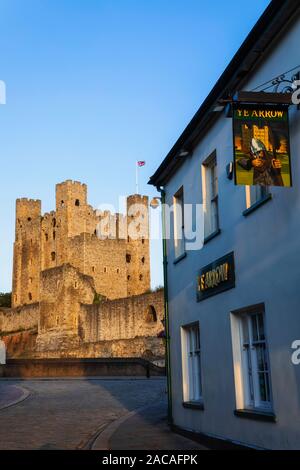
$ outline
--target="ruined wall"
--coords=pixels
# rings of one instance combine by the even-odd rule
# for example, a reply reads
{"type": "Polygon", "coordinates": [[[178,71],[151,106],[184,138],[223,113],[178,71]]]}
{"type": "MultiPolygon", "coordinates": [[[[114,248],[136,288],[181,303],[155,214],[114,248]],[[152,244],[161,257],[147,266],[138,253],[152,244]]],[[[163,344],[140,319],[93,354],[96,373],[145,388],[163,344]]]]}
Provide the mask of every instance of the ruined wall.
{"type": "Polygon", "coordinates": [[[78,329],[78,322],[80,310],[80,302],[93,303],[95,292],[94,283],[92,278],[81,273],[71,265],[65,263],[65,265],[44,271],[41,275],[41,290],[40,317],[37,344],[37,350],[58,350],[71,348],[77,346],[79,342],[78,329]]]}
{"type": "Polygon", "coordinates": [[[97,305],[93,303],[95,291],[92,278],[79,273],[75,268],[69,265],[50,269],[42,273],[41,284],[41,295],[42,299],[40,303],[26,306],[21,308],[0,310],[0,336],[6,344],[8,357],[48,358],[71,357],[75,358],[140,357],[154,362],[163,358],[165,353],[163,340],[156,336],[163,330],[162,320],[163,316],[163,291],[110,301],[104,301],[97,305]]]}
{"type": "Polygon", "coordinates": [[[41,228],[40,224],[41,216],[41,201],[29,200],[25,199],[18,199],[16,203],[16,228],[14,248],[13,285],[12,305],[15,307],[33,303],[39,301],[39,287],[40,259],[41,249],[40,242],[41,238],[40,234],[41,228]]]}
{"type": "Polygon", "coordinates": [[[31,357],[35,351],[38,326],[39,316],[39,303],[25,306],[21,308],[5,309],[0,309],[0,339],[2,339],[6,345],[7,351],[7,358],[18,357],[31,357]]]}
{"type": "Polygon", "coordinates": [[[137,195],[127,197],[127,223],[128,227],[127,246],[127,293],[128,297],[134,295],[138,295],[148,291],[150,288],[150,258],[149,235],[148,197],[137,195]]]}
{"type": "Polygon", "coordinates": [[[79,330],[80,336],[83,342],[112,341],[142,337],[156,337],[163,329],[162,321],[164,316],[164,311],[163,291],[110,301],[102,302],[98,305],[81,305],[79,323],[79,330]]]}
{"type": "Polygon", "coordinates": [[[39,303],[28,305],[21,308],[4,309],[0,309],[0,336],[8,333],[12,333],[29,330],[36,329],[38,324],[39,314],[39,303]]]}
{"type": "Polygon", "coordinates": [[[109,341],[102,341],[94,343],[80,343],[77,347],[64,350],[53,350],[33,352],[29,357],[40,359],[63,358],[143,358],[164,367],[165,346],[164,342],[161,338],[153,337],[139,337],[137,338],[125,339],[109,341]]]}

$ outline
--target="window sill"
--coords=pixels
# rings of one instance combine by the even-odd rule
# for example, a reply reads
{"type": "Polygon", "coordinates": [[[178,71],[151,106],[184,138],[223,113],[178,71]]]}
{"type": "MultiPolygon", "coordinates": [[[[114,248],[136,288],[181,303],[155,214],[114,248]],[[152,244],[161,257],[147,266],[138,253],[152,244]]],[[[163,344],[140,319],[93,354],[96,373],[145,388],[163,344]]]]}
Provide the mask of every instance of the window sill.
{"type": "Polygon", "coordinates": [[[217,230],[204,239],[204,245],[211,241],[212,240],[216,237],[221,234],[221,230],[219,229],[217,230]]]}
{"type": "Polygon", "coordinates": [[[186,258],[187,254],[185,251],[184,253],[175,259],[173,263],[175,265],[179,263],[181,261],[186,258]]]}
{"type": "Polygon", "coordinates": [[[243,216],[246,217],[259,208],[269,201],[272,200],[272,194],[269,194],[262,199],[254,204],[243,212],[243,216]]]}
{"type": "Polygon", "coordinates": [[[183,402],[182,405],[185,408],[189,409],[204,410],[204,403],[201,401],[196,401],[192,402],[183,402]]]}
{"type": "Polygon", "coordinates": [[[234,415],[241,418],[250,419],[260,421],[271,422],[276,423],[277,419],[275,414],[271,412],[256,409],[250,410],[252,409],[245,409],[243,410],[236,410],[234,411],[234,415]]]}

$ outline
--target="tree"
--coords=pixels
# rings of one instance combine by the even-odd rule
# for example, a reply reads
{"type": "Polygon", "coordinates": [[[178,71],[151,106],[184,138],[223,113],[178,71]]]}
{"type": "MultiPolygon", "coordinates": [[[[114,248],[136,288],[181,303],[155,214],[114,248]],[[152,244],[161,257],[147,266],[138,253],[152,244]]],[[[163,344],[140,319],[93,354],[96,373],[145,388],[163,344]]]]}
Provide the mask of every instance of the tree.
{"type": "Polygon", "coordinates": [[[0,293],[0,307],[11,308],[11,299],[12,295],[10,291],[9,293],[0,293]]]}

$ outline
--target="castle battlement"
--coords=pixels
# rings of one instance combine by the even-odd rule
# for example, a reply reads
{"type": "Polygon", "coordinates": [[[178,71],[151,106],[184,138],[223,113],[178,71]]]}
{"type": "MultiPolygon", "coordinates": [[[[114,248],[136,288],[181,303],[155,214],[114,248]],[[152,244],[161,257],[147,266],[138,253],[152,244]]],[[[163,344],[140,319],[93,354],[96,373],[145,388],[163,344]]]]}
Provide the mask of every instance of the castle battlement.
{"type": "Polygon", "coordinates": [[[41,273],[67,264],[72,265],[79,273],[93,277],[97,294],[110,299],[124,298],[128,296],[142,294],[150,289],[150,262],[149,243],[142,243],[127,236],[127,227],[134,218],[140,215],[131,209],[136,204],[144,204],[148,219],[148,196],[135,195],[127,197],[127,214],[112,213],[108,211],[98,211],[88,204],[87,197],[87,186],[78,181],[68,180],[56,185],[56,210],[41,215],[41,201],[23,198],[17,200],[16,217],[16,237],[14,247],[13,306],[17,307],[40,301],[40,285],[41,273]],[[104,226],[99,233],[99,225],[102,221],[104,226]]]}
{"type": "Polygon", "coordinates": [[[87,188],[87,185],[78,181],[72,180],[66,180],[66,181],[59,183],[56,185],[57,187],[62,186],[77,186],[85,188],[87,188]]]}

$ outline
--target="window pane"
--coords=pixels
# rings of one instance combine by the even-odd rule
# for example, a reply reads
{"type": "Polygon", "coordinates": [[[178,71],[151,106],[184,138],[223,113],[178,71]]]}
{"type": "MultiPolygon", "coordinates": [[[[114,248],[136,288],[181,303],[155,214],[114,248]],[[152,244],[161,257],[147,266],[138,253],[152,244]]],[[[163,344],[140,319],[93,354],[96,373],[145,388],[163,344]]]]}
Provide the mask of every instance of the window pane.
{"type": "Polygon", "coordinates": [[[248,323],[248,319],[246,316],[242,318],[242,328],[243,340],[243,344],[245,345],[249,344],[249,334],[248,323]]]}
{"type": "Polygon", "coordinates": [[[200,349],[200,339],[199,328],[195,328],[194,330],[195,336],[195,351],[201,350],[200,349]]]}
{"type": "Polygon", "coordinates": [[[243,355],[243,369],[245,393],[244,398],[245,402],[245,406],[270,407],[271,401],[271,391],[267,347],[265,339],[264,322],[264,316],[262,313],[252,314],[241,315],[241,327],[243,355]]]}
{"type": "Polygon", "coordinates": [[[257,315],[258,327],[259,340],[265,340],[264,323],[264,319],[262,314],[258,314],[260,315],[257,315]]]}
{"type": "Polygon", "coordinates": [[[183,192],[181,189],[174,197],[174,203],[175,207],[174,214],[174,238],[175,256],[176,258],[180,256],[184,253],[185,248],[184,231],[184,212],[183,208],[184,208],[183,192]]]}
{"type": "Polygon", "coordinates": [[[201,368],[200,345],[200,338],[199,327],[192,326],[185,329],[186,338],[187,344],[186,343],[187,349],[187,363],[186,361],[187,367],[188,393],[188,400],[192,401],[199,400],[202,394],[201,385],[201,368]]]}
{"type": "Polygon", "coordinates": [[[264,371],[265,369],[265,361],[264,348],[260,346],[257,349],[257,363],[258,371],[264,371]]]}
{"type": "Polygon", "coordinates": [[[259,373],[259,384],[260,396],[260,400],[264,402],[267,401],[266,383],[265,382],[265,374],[263,373],[259,373]]]}
{"type": "Polygon", "coordinates": [[[257,315],[253,315],[251,318],[252,324],[252,337],[253,341],[258,341],[258,337],[257,320],[257,315]]]}

